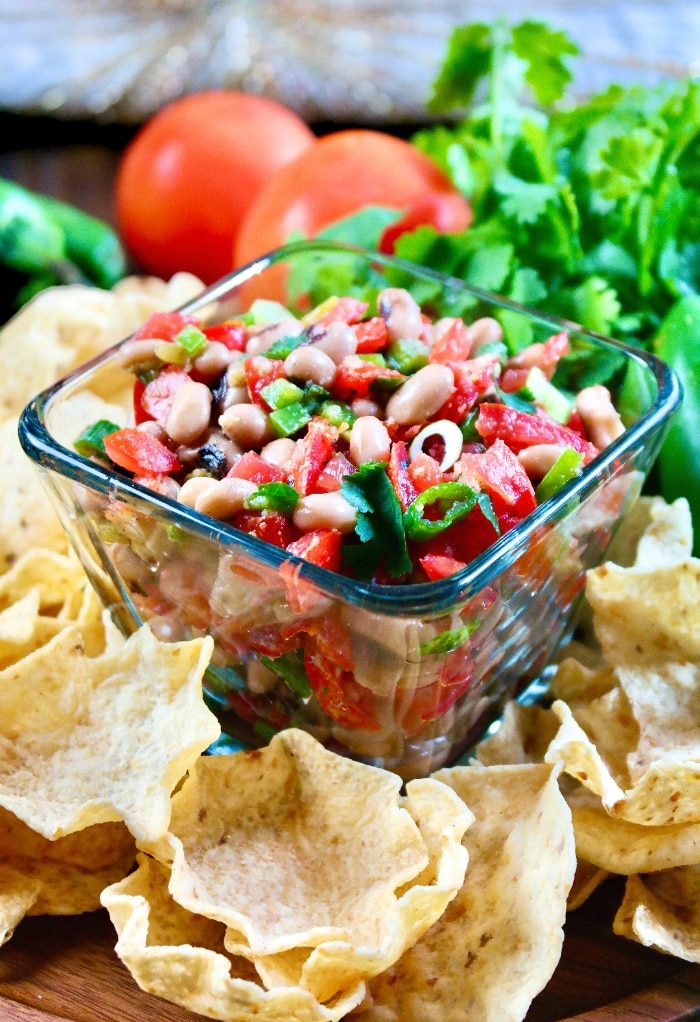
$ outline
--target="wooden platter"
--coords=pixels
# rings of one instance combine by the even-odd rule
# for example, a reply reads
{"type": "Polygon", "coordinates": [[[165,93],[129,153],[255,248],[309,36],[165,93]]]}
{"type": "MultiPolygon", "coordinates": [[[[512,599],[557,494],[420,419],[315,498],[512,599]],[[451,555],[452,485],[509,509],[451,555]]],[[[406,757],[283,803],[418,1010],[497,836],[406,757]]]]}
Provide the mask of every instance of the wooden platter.
{"type": "MultiPolygon", "coordinates": [[[[198,1016],[140,991],[114,952],[116,934],[105,911],[74,917],[42,917],[23,920],[12,939],[0,950],[0,1022],[192,1022],[198,1016]]],[[[700,1019],[700,966],[692,966],[614,936],[611,922],[622,897],[622,878],[605,883],[586,904],[568,917],[562,958],[552,980],[533,1003],[526,1022],[688,1022],[700,1019]]],[[[0,176],[9,177],[28,187],[76,204],[87,212],[113,223],[113,181],[119,153],[119,145],[104,145],[104,132],[97,132],[97,141],[73,127],[76,143],[63,144],[53,137],[42,147],[34,134],[32,148],[15,149],[0,146],[0,176]]]]}

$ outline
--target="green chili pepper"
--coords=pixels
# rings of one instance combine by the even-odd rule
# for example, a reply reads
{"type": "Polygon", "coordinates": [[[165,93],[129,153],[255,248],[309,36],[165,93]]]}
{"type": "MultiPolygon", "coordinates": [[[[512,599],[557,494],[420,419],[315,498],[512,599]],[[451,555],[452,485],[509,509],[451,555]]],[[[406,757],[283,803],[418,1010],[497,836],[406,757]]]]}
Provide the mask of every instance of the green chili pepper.
{"type": "Polygon", "coordinates": [[[208,344],[207,338],[203,331],[193,324],[188,324],[176,334],[173,340],[189,357],[195,358],[204,351],[208,344]]]}
{"type": "Polygon", "coordinates": [[[490,500],[486,494],[478,493],[466,484],[459,482],[448,482],[435,485],[422,492],[409,506],[402,517],[406,535],[411,539],[420,541],[429,539],[441,533],[451,525],[467,516],[477,504],[492,523],[498,526],[490,500]],[[436,503],[443,513],[441,518],[435,519],[424,518],[424,509],[436,503]]]}
{"type": "Polygon", "coordinates": [[[57,224],[64,232],[67,255],[74,264],[81,269],[90,282],[99,287],[109,289],[127,274],[126,256],[117,235],[108,224],[70,205],[41,194],[34,193],[34,197],[51,221],[57,224]]]}
{"type": "Polygon", "coordinates": [[[118,431],[120,426],[106,419],[101,419],[86,427],[74,442],[74,449],[84,457],[98,456],[106,459],[107,455],[104,446],[104,438],[118,431]]]}
{"type": "Polygon", "coordinates": [[[270,413],[269,418],[278,437],[292,436],[306,426],[312,417],[312,413],[302,402],[298,401],[282,408],[276,409],[270,413]]]}
{"type": "Polygon", "coordinates": [[[658,458],[657,464],[662,494],[667,501],[686,496],[690,505],[693,521],[695,557],[700,555],[700,296],[689,295],[680,299],[664,318],[654,344],[655,353],[675,370],[683,388],[683,398],[680,408],[672,422],[658,458]]]}
{"type": "Polygon", "coordinates": [[[297,490],[289,484],[281,482],[260,483],[255,491],[245,498],[244,503],[245,507],[252,510],[271,510],[280,511],[286,514],[291,513],[295,508],[300,496],[297,490]]]}
{"type": "Polygon", "coordinates": [[[568,482],[581,474],[583,462],[583,454],[572,447],[566,447],[542,479],[536,489],[536,498],[538,503],[542,503],[557,492],[568,482]]]}
{"type": "Polygon", "coordinates": [[[268,385],[264,386],[261,390],[261,395],[269,406],[273,409],[281,409],[296,404],[300,402],[304,394],[303,390],[295,384],[284,378],[278,378],[268,385]]]}

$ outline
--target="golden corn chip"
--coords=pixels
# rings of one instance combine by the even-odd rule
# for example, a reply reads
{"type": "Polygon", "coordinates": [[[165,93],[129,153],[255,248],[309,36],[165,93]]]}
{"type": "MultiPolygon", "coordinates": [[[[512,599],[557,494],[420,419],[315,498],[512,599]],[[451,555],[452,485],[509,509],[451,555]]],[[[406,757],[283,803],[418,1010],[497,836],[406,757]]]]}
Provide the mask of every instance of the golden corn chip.
{"type": "Polygon", "coordinates": [[[6,571],[22,554],[40,546],[64,553],[68,550],[68,542],[64,531],[44,491],[33,464],[21,448],[17,434],[17,418],[13,417],[0,423],[0,471],[4,479],[11,480],[12,484],[5,487],[0,505],[0,572],[6,571]]]}
{"type": "Polygon", "coordinates": [[[0,673],[0,804],[51,841],[96,823],[123,820],[137,840],[155,840],[166,831],[170,817],[170,793],[201,753],[220,733],[220,725],[202,701],[202,676],[211,656],[212,642],[209,638],[171,644],[159,642],[145,625],[119,648],[94,658],[86,657],[80,632],[70,625],[39,650],[0,673]]]}
{"type": "Polygon", "coordinates": [[[66,601],[70,601],[76,592],[82,593],[86,578],[84,571],[77,558],[71,554],[61,554],[49,549],[40,547],[29,550],[16,561],[10,570],[0,577],[0,607],[7,606],[17,601],[33,590],[38,590],[39,598],[39,608],[43,611],[52,610],[59,614],[66,601]]]}
{"type": "Polygon", "coordinates": [[[175,902],[168,893],[169,869],[141,854],[138,868],[134,873],[103,891],[102,899],[118,934],[115,950],[141,989],[207,1017],[233,1022],[337,1022],[360,1003],[365,988],[361,984],[351,996],[342,995],[329,1005],[321,1005],[306,991],[291,987],[280,987],[267,991],[256,980],[254,971],[249,961],[226,953],[223,942],[225,928],[223,924],[189,911],[175,902]]]}
{"type": "Polygon", "coordinates": [[[607,870],[600,869],[578,857],[574,880],[567,899],[567,913],[580,907],[611,874],[607,870]]]}
{"type": "Polygon", "coordinates": [[[0,947],[12,937],[16,927],[27,914],[36,901],[42,886],[41,881],[24,876],[11,867],[5,866],[0,860],[0,947]]]}
{"type": "Polygon", "coordinates": [[[560,959],[567,898],[576,866],[570,812],[558,789],[556,769],[539,764],[486,767],[470,766],[439,770],[434,777],[451,786],[474,813],[475,821],[462,838],[470,857],[463,887],[438,921],[393,967],[368,983],[373,1003],[355,1014],[356,1022],[464,1022],[466,1018],[519,1022],[525,1015],[534,996],[545,986],[560,959]]]}
{"type": "Polygon", "coordinates": [[[459,841],[472,816],[452,791],[434,780],[412,781],[403,800],[399,795],[402,780],[396,775],[335,755],[306,733],[292,728],[277,735],[266,749],[201,760],[174,797],[170,833],[150,849],[159,860],[171,866],[170,894],[185,908],[227,924],[226,950],[253,959],[263,977],[302,986],[327,1002],[343,987],[358,986],[362,978],[387,966],[435,920],[462,883],[467,856],[459,841]]]}
{"type": "MultiPolygon", "coordinates": [[[[452,789],[436,780],[423,779],[408,782],[401,804],[413,817],[428,848],[430,860],[422,873],[406,886],[381,920],[381,931],[371,935],[375,945],[361,943],[369,934],[348,926],[350,939],[325,941],[313,949],[297,948],[280,954],[254,958],[256,969],[268,988],[279,985],[298,985],[312,993],[320,1002],[328,1002],[341,991],[351,989],[394,964],[441,915],[462,884],[468,856],[460,840],[473,817],[452,789]]],[[[230,951],[249,956],[249,950],[240,944],[233,946],[227,932],[226,947],[230,951]]]]}
{"type": "Polygon", "coordinates": [[[196,294],[203,286],[198,279],[188,274],[181,274],[170,283],[138,277],[129,279],[111,291],[82,285],[63,286],[46,289],[25,305],[0,331],[0,364],[3,370],[0,380],[0,421],[19,413],[34,396],[69,371],[137,329],[152,312],[175,308],[196,294]]]}
{"type": "Polygon", "coordinates": [[[485,766],[537,762],[542,762],[546,750],[558,727],[558,720],[548,709],[535,705],[522,705],[515,701],[511,701],[506,706],[499,726],[495,733],[479,743],[476,750],[476,759],[485,766]]]}
{"type": "Polygon", "coordinates": [[[632,876],[627,879],[624,898],[613,922],[614,932],[645,945],[693,963],[700,963],[700,863],[689,866],[666,870],[641,876],[632,876]]]}
{"type": "Polygon", "coordinates": [[[136,849],[134,840],[122,822],[98,824],[54,841],[47,840],[4,809],[0,809],[0,866],[31,883],[34,893],[31,905],[27,905],[24,914],[35,915],[44,914],[65,915],[93,911],[100,907],[100,893],[106,885],[123,878],[135,861],[136,849]]]}

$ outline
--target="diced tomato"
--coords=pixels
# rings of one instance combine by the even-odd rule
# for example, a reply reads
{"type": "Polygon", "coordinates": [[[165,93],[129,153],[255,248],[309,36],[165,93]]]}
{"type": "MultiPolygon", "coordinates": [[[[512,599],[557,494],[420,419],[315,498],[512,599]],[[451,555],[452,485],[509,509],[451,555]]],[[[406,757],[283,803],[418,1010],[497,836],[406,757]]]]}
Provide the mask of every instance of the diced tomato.
{"type": "Polygon", "coordinates": [[[148,433],[142,432],[134,428],[128,427],[119,430],[105,437],[104,442],[106,453],[115,464],[139,476],[152,476],[167,475],[178,470],[182,467],[176,456],[160,440],[148,433]]]}
{"type": "Polygon", "coordinates": [[[190,378],[183,368],[173,365],[166,365],[155,378],[141,388],[138,394],[136,388],[134,392],[135,416],[137,423],[147,420],[154,420],[164,427],[170,412],[176,392],[190,378]]]}
{"type": "Polygon", "coordinates": [[[278,511],[269,510],[257,511],[244,510],[237,513],[232,523],[238,529],[281,548],[286,548],[294,537],[293,529],[285,515],[278,511]]]}
{"type": "Polygon", "coordinates": [[[345,296],[337,299],[329,309],[321,316],[317,322],[323,326],[327,326],[335,322],[342,322],[350,325],[358,323],[362,319],[366,312],[368,307],[368,303],[349,296],[345,296]]]}
{"type": "Polygon", "coordinates": [[[455,468],[464,482],[488,493],[491,497],[497,496],[521,518],[536,508],[534,488],[530,479],[517,457],[501,439],[497,438],[483,453],[466,453],[462,454],[455,468]]]}
{"type": "Polygon", "coordinates": [[[388,332],[385,320],[381,317],[373,317],[354,325],[353,329],[357,339],[357,349],[358,354],[364,354],[382,351],[387,344],[388,338],[388,332]]]}
{"type": "Polygon", "coordinates": [[[584,462],[587,463],[598,454],[598,449],[572,429],[556,422],[544,414],[529,414],[499,403],[481,403],[475,428],[488,446],[500,437],[512,451],[518,452],[524,448],[538,444],[558,444],[564,446],[570,446],[584,455],[584,462]]]}
{"type": "Polygon", "coordinates": [[[315,529],[307,532],[297,539],[289,543],[286,548],[289,553],[302,557],[312,563],[332,571],[339,571],[340,565],[341,533],[334,529],[315,529]]]}
{"type": "Polygon", "coordinates": [[[506,368],[502,373],[499,379],[499,388],[506,393],[513,393],[525,386],[530,370],[524,368],[520,369],[514,368],[506,368]]]}
{"type": "Polygon", "coordinates": [[[344,670],[323,653],[314,637],[310,636],[307,640],[304,652],[304,664],[313,692],[320,707],[327,716],[341,725],[355,730],[376,731],[381,730],[372,705],[373,696],[371,690],[360,685],[355,681],[352,672],[344,670]]]}
{"type": "Polygon", "coordinates": [[[577,433],[584,441],[588,442],[588,437],[585,425],[578,411],[573,410],[566,424],[568,428],[577,433]]]}
{"type": "Polygon", "coordinates": [[[434,555],[450,557],[467,565],[498,539],[498,534],[492,525],[477,506],[463,519],[453,524],[442,533],[428,541],[412,544],[412,554],[418,558],[434,555]]]}
{"type": "Polygon", "coordinates": [[[296,443],[288,480],[300,495],[305,496],[316,491],[319,478],[334,452],[334,444],[338,437],[338,430],[322,417],[314,417],[309,423],[306,435],[296,443]]]}
{"type": "Polygon", "coordinates": [[[498,361],[497,356],[481,356],[475,359],[464,362],[450,362],[449,366],[454,372],[455,391],[436,414],[434,419],[447,419],[454,422],[461,422],[472,409],[479,397],[483,395],[493,383],[495,371],[498,361]]]}
{"type": "Polygon", "coordinates": [[[410,462],[407,444],[401,440],[392,444],[387,472],[392,485],[400,503],[402,511],[406,510],[416,497],[419,491],[410,475],[409,468],[410,462]]]}
{"type": "Polygon", "coordinates": [[[202,328],[204,335],[211,341],[215,341],[223,344],[228,349],[234,351],[244,351],[247,339],[247,331],[244,324],[237,322],[225,322],[202,328]]]}
{"type": "Polygon", "coordinates": [[[472,337],[466,325],[462,319],[457,318],[435,342],[432,347],[429,358],[430,362],[447,363],[465,361],[469,359],[472,342],[472,337]]]}
{"type": "Polygon", "coordinates": [[[351,401],[359,397],[367,397],[371,386],[381,379],[394,379],[404,381],[404,375],[397,371],[351,355],[343,359],[337,370],[331,389],[333,396],[343,401],[351,401]]]}
{"type": "Polygon", "coordinates": [[[462,676],[452,680],[439,676],[436,681],[428,685],[408,691],[397,688],[395,699],[395,711],[403,731],[410,736],[419,734],[428,723],[437,719],[454,705],[459,698],[471,686],[471,672],[467,670],[462,676]]]}
{"type": "Polygon", "coordinates": [[[165,341],[173,341],[174,337],[188,324],[197,322],[194,317],[187,317],[177,311],[153,312],[146,321],[134,334],[134,339],[156,338],[165,341]]]}
{"type": "Polygon", "coordinates": [[[356,471],[356,467],[342,452],[335,452],[326,463],[317,480],[315,489],[319,492],[334,492],[339,490],[346,475],[351,474],[356,471]]]}
{"type": "Polygon", "coordinates": [[[226,697],[231,708],[241,719],[251,723],[264,722],[276,730],[281,730],[289,726],[290,716],[281,703],[267,695],[259,695],[249,692],[230,690],[226,697]]]}
{"type": "Polygon", "coordinates": [[[425,452],[419,452],[411,461],[408,467],[408,476],[416,491],[421,493],[433,486],[445,482],[445,476],[436,460],[425,452]]]}
{"type": "Polygon", "coordinates": [[[436,554],[428,554],[418,559],[429,581],[435,581],[447,577],[460,571],[466,566],[465,562],[459,560],[451,556],[436,554]]]}
{"type": "Polygon", "coordinates": [[[227,477],[245,479],[258,485],[271,482],[280,482],[286,480],[286,473],[279,467],[265,460],[257,453],[250,451],[243,454],[227,473],[227,477]]]}
{"type": "Polygon", "coordinates": [[[354,662],[351,635],[336,604],[334,609],[327,613],[317,615],[308,619],[305,624],[305,630],[308,635],[313,636],[321,653],[342,669],[350,671],[354,670],[354,662]]]}
{"type": "Polygon", "coordinates": [[[278,359],[270,359],[260,355],[245,358],[244,365],[245,378],[251,402],[270,412],[271,407],[260,394],[262,389],[284,375],[284,362],[278,359]]]}
{"type": "Polygon", "coordinates": [[[571,349],[567,331],[561,331],[551,336],[543,343],[537,342],[528,346],[507,360],[505,369],[517,369],[538,367],[550,380],[553,375],[559,361],[571,349]]]}

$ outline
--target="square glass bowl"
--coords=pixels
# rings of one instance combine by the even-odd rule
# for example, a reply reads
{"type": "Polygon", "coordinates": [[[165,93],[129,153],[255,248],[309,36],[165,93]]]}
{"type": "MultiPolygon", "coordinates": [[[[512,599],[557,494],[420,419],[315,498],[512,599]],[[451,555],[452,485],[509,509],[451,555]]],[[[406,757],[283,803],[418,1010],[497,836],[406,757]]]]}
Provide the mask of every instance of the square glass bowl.
{"type": "Polygon", "coordinates": [[[211,633],[216,647],[205,680],[207,701],[219,716],[228,747],[262,745],[281,727],[301,727],[338,752],[395,771],[406,779],[424,775],[458,758],[500,713],[505,701],[523,692],[541,673],[572,629],[587,570],[601,561],[622,513],[639,494],[681,395],[674,374],[656,358],[466,285],[462,281],[392,258],[337,244],[304,242],[274,252],[215,284],[181,309],[210,325],[245,311],[255,297],[282,298],[292,309],[313,307],[330,293],[372,297],[385,285],[407,287],[430,316],[495,317],[518,347],[565,329],[570,333],[572,390],[594,364],[603,365],[628,428],[568,484],[457,574],[423,584],[389,585],[354,580],[319,567],[133,482],[130,478],[76,453],[71,445],[84,426],[102,416],[127,426],[132,408],[133,375],[120,366],[118,344],[40,394],[23,412],[19,433],[24,450],[36,464],[66,530],[99,595],[125,634],[147,621],[159,637],[174,641],[211,633]]]}

